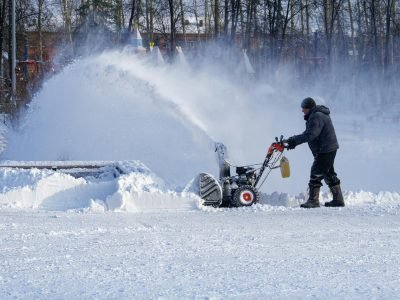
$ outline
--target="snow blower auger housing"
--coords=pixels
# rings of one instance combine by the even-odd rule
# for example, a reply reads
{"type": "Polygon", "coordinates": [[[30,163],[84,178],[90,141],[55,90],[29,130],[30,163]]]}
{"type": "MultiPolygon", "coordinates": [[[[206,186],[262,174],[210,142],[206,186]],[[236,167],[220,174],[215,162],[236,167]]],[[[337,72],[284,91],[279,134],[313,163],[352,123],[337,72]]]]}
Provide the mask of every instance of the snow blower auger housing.
{"type": "Polygon", "coordinates": [[[213,175],[206,173],[201,173],[199,177],[199,192],[202,200],[202,204],[207,206],[222,207],[231,207],[250,206],[260,201],[259,190],[272,170],[280,167],[282,178],[290,177],[290,168],[288,159],[283,156],[286,142],[281,135],[280,139],[276,138],[276,142],[272,143],[268,149],[264,162],[259,164],[243,166],[233,166],[225,159],[227,152],[226,146],[220,143],[215,143],[215,151],[217,154],[220,172],[218,181],[213,175]],[[231,176],[231,168],[235,168],[235,175],[231,176]],[[281,163],[277,166],[278,160],[281,163]],[[264,173],[267,168],[268,171],[264,173]]]}

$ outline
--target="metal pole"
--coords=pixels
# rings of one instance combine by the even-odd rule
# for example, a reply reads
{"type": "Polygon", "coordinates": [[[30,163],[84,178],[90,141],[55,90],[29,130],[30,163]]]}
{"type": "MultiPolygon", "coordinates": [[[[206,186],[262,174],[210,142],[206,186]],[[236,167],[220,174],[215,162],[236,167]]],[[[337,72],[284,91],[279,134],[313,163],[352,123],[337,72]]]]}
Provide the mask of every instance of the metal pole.
{"type": "Polygon", "coordinates": [[[11,60],[11,71],[12,91],[12,99],[15,104],[16,98],[16,36],[15,7],[15,0],[12,0],[12,21],[11,19],[12,25],[11,23],[12,29],[12,41],[11,49],[12,47],[11,60]]]}

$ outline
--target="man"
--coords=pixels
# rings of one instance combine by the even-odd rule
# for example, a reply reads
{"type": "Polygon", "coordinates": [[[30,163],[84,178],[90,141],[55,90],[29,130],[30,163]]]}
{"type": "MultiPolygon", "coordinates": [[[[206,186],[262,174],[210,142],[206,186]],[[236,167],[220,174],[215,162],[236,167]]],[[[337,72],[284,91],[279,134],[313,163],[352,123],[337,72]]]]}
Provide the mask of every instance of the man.
{"type": "Polygon", "coordinates": [[[330,111],[327,107],[320,105],[316,105],[315,100],[309,97],[303,100],[301,104],[302,109],[306,123],[306,130],[301,134],[290,137],[287,141],[288,149],[294,149],[297,145],[308,142],[310,148],[314,157],[309,184],[309,196],[307,201],[300,206],[303,208],[312,208],[319,207],[319,194],[323,178],[333,194],[333,200],[324,204],[328,207],[340,207],[345,206],[343,196],[341,191],[340,182],[334,170],[334,162],[337,150],[339,147],[334,128],[330,116],[330,111]]]}

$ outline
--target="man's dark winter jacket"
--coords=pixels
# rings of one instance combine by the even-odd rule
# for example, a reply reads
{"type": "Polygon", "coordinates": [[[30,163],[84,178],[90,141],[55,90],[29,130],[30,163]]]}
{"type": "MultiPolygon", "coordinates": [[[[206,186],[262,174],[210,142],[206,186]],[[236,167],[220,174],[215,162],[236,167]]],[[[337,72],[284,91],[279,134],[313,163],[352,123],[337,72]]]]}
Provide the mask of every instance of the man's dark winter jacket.
{"type": "Polygon", "coordinates": [[[334,128],[331,119],[329,115],[330,111],[326,106],[319,105],[315,107],[304,117],[306,121],[306,129],[301,135],[297,135],[290,138],[291,142],[297,145],[308,142],[309,146],[311,150],[314,155],[320,153],[326,153],[334,151],[338,149],[339,147],[334,128]]]}

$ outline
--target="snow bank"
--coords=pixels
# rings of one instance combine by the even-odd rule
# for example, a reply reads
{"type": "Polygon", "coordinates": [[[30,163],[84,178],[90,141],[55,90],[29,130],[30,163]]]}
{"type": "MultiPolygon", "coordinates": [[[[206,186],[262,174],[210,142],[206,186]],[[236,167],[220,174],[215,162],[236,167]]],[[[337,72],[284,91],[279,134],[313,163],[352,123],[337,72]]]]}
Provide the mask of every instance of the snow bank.
{"type": "Polygon", "coordinates": [[[75,178],[68,174],[50,170],[28,169],[29,170],[5,168],[0,169],[0,208],[40,209],[61,211],[74,210],[107,211],[105,210],[137,212],[160,210],[192,210],[198,206],[198,197],[191,193],[181,193],[175,190],[171,190],[164,181],[148,169],[145,165],[138,161],[116,163],[119,169],[123,171],[123,175],[116,178],[110,176],[79,178],[75,178]]]}
{"type": "MultiPolygon", "coordinates": [[[[82,178],[76,179],[69,175],[59,173],[52,171],[41,171],[37,169],[29,170],[15,170],[5,169],[1,171],[2,190],[0,196],[0,204],[2,207],[19,208],[39,208],[59,210],[64,210],[88,206],[87,199],[82,196],[88,196],[90,185],[82,178]]],[[[92,189],[93,192],[99,190],[97,189],[92,189]]]]}
{"type": "Polygon", "coordinates": [[[357,192],[346,192],[344,195],[347,205],[352,205],[373,204],[380,205],[389,204],[387,205],[396,204],[400,204],[400,194],[396,192],[386,192],[388,191],[383,192],[375,193],[364,191],[357,192]]]}
{"type": "Polygon", "coordinates": [[[118,178],[116,192],[106,198],[105,201],[106,207],[111,210],[122,210],[132,212],[164,210],[192,210],[198,206],[199,198],[195,195],[191,193],[181,193],[175,190],[168,188],[164,181],[153,173],[146,167],[138,162],[135,165],[124,163],[122,166],[125,171],[129,173],[118,178]]]}
{"type": "MultiPolygon", "coordinates": [[[[396,192],[383,192],[375,193],[364,191],[352,192],[354,191],[345,191],[343,194],[347,206],[370,205],[368,204],[383,205],[400,204],[400,194],[396,192]]],[[[261,199],[260,203],[263,204],[275,206],[292,207],[299,207],[300,204],[306,201],[307,196],[305,192],[297,195],[290,195],[286,193],[275,193],[270,194],[261,194],[261,199]]],[[[328,192],[324,192],[320,194],[320,201],[323,205],[326,201],[327,202],[332,200],[332,195],[328,192]]]]}

